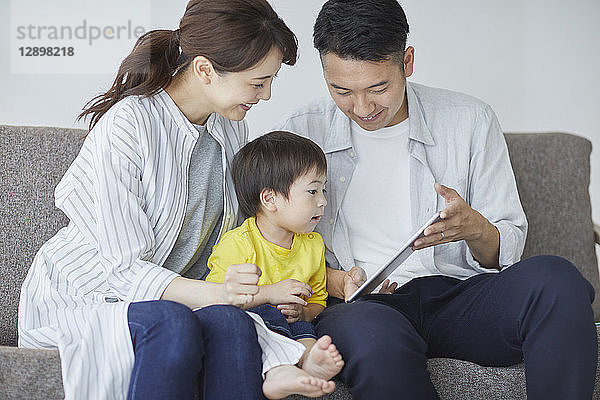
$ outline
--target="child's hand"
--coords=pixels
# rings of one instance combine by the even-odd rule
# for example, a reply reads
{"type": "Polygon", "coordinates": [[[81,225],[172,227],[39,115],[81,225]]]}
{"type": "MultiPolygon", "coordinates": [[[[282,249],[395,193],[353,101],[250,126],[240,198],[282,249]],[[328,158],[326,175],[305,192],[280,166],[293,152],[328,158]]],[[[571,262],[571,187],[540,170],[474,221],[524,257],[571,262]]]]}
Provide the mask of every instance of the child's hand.
{"type": "Polygon", "coordinates": [[[226,272],[223,284],[223,290],[224,302],[241,308],[244,308],[252,303],[259,289],[257,285],[259,278],[262,272],[255,264],[243,264],[231,265],[226,272]]]}
{"type": "Polygon", "coordinates": [[[300,320],[303,320],[303,316],[304,308],[301,304],[280,304],[276,306],[282,313],[286,319],[287,322],[290,323],[296,322],[300,320]]]}
{"type": "Polygon", "coordinates": [[[307,284],[294,279],[288,279],[269,285],[261,286],[261,291],[264,291],[264,295],[268,303],[273,305],[286,304],[298,304],[303,306],[308,303],[299,296],[303,295],[308,299],[312,294],[311,286],[307,284]]]}

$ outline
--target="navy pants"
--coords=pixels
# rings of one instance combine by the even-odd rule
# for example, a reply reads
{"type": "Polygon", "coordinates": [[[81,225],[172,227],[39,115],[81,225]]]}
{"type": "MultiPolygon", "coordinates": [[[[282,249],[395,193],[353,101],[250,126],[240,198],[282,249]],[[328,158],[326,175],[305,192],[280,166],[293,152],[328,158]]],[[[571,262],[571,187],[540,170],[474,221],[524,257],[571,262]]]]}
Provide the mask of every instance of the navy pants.
{"type": "Polygon", "coordinates": [[[236,307],[221,305],[209,306],[193,312],[186,306],[170,301],[133,302],[128,308],[128,318],[135,356],[134,364],[127,399],[194,399],[196,395],[201,399],[211,400],[220,399],[234,399],[263,400],[261,351],[253,321],[245,312],[236,307]]]}
{"type": "Polygon", "coordinates": [[[299,321],[288,323],[283,314],[274,306],[269,304],[265,304],[248,310],[257,314],[262,318],[268,328],[273,331],[295,340],[310,338],[316,339],[314,326],[310,322],[304,321],[299,321]]]}
{"type": "Polygon", "coordinates": [[[597,338],[591,306],[594,296],[593,288],[570,262],[558,257],[538,256],[520,262],[498,273],[480,274],[464,281],[442,276],[433,276],[414,279],[396,290],[393,295],[369,295],[351,304],[341,303],[328,308],[315,319],[317,335],[329,334],[346,361],[340,376],[356,400],[388,399],[397,394],[403,399],[438,399],[427,370],[427,358],[444,357],[471,361],[484,366],[508,366],[524,361],[528,400],[591,399],[593,391],[597,359],[597,338]]]}

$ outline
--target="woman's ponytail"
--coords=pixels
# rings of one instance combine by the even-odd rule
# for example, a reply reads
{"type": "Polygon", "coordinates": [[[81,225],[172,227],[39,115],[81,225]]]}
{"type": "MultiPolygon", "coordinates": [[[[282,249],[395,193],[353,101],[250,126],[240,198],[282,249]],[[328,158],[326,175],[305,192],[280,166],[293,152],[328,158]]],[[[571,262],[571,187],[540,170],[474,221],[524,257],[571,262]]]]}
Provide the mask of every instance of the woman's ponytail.
{"type": "Polygon", "coordinates": [[[178,69],[178,61],[184,63],[185,59],[180,59],[179,42],[179,30],[172,31],[168,30],[155,30],[147,32],[139,38],[130,54],[122,61],[115,79],[111,87],[106,93],[96,96],[85,105],[84,110],[77,118],[77,120],[91,116],[89,127],[90,131],[101,117],[117,102],[129,95],[143,95],[150,96],[156,93],[170,83],[174,74],[178,69]]]}

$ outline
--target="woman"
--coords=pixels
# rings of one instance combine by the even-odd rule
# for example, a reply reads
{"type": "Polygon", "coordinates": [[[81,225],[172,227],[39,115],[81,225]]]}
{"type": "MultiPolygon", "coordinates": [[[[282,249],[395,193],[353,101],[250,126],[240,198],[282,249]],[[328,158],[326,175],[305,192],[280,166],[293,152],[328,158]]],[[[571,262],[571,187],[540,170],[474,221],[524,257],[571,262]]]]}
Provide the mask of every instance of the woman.
{"type": "MultiPolygon", "coordinates": [[[[238,207],[229,170],[231,157],[248,138],[244,115],[259,100],[269,100],[272,81],[282,62],[292,66],[296,61],[297,39],[265,0],[191,0],[176,31],[158,30],[144,34],[124,61],[110,90],[90,101],[79,118],[90,117],[90,131],[79,154],[55,190],[56,204],[69,217],[70,223],[41,247],[22,286],[19,310],[19,343],[20,347],[60,349],[65,396],[69,399],[177,399],[192,398],[197,384],[203,397],[211,399],[262,399],[261,350],[258,340],[269,340],[269,333],[239,308],[250,302],[257,289],[258,269],[248,264],[229,267],[225,284],[214,284],[198,280],[204,276],[207,257],[220,234],[236,226],[238,207]]],[[[334,389],[288,369],[278,370],[280,374],[264,381],[269,397],[281,397],[294,391],[318,395],[334,389]],[[287,387],[276,386],[278,381],[292,383],[287,387]]],[[[264,352],[263,373],[297,361],[303,350],[281,340],[286,353],[264,352]]]]}

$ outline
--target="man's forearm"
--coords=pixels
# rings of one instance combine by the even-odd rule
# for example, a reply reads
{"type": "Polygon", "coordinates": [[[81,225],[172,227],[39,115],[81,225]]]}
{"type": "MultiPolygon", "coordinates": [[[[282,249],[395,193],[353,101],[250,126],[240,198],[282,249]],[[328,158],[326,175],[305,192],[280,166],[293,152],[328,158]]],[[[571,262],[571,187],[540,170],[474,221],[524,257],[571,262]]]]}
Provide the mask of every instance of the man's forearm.
{"type": "Polygon", "coordinates": [[[485,217],[481,216],[482,222],[481,236],[477,239],[467,240],[466,242],[475,260],[479,262],[482,267],[493,269],[499,269],[499,253],[500,239],[499,232],[495,226],[488,221],[485,217]]]}
{"type": "Polygon", "coordinates": [[[303,320],[306,321],[310,322],[319,314],[326,308],[322,305],[314,303],[310,303],[305,306],[303,306],[303,320]]]}

